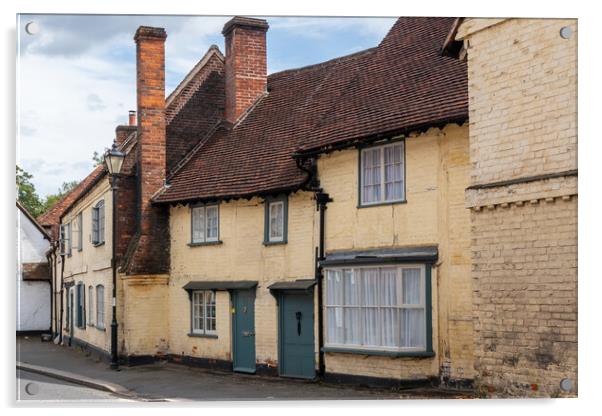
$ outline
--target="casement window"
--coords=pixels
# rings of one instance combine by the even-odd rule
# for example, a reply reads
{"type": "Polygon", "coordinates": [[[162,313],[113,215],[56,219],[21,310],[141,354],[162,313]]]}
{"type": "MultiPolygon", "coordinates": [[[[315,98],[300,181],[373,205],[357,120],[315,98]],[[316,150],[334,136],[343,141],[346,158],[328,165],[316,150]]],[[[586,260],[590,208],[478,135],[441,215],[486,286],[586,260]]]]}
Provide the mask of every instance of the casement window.
{"type": "Polygon", "coordinates": [[[78,328],[85,329],[85,288],[84,284],[80,283],[75,287],[77,287],[76,298],[76,324],[78,328]]]}
{"type": "Polygon", "coordinates": [[[265,202],[265,214],[264,237],[264,244],[270,244],[287,243],[287,237],[288,207],[288,201],[286,196],[282,197],[276,198],[267,198],[265,202]]]}
{"type": "Polygon", "coordinates": [[[105,329],[105,312],[104,307],[105,309],[104,286],[102,285],[97,285],[96,288],[96,327],[100,329],[105,329]]]}
{"type": "Polygon", "coordinates": [[[401,141],[390,144],[362,149],[360,155],[360,206],[364,206],[382,203],[386,203],[401,202],[405,200],[405,167],[404,142],[401,141]]]}
{"type": "Polygon", "coordinates": [[[326,346],[366,350],[403,351],[421,352],[427,350],[427,334],[430,314],[426,309],[428,304],[425,293],[425,265],[396,265],[395,266],[369,267],[365,266],[333,269],[326,269],[326,287],[325,302],[327,326],[327,335],[326,346]]]}
{"type": "Polygon", "coordinates": [[[216,312],[215,291],[193,291],[191,294],[191,305],[192,309],[191,318],[191,331],[193,335],[216,335],[216,312]]]}
{"type": "Polygon", "coordinates": [[[94,314],[93,303],[94,288],[91,284],[88,288],[88,314],[87,312],[88,320],[88,325],[91,326],[94,324],[93,321],[94,314]]]}
{"type": "Polygon", "coordinates": [[[72,252],[71,241],[71,223],[66,224],[62,224],[60,227],[60,254],[63,255],[71,256],[72,252]]]}
{"type": "Polygon", "coordinates": [[[200,205],[191,207],[191,244],[198,244],[219,242],[219,210],[218,205],[200,205]]]}
{"type": "Polygon", "coordinates": [[[80,252],[83,248],[83,219],[82,212],[81,212],[77,215],[76,219],[77,235],[77,248],[80,252]]]}
{"type": "Polygon", "coordinates": [[[92,244],[97,245],[103,244],[105,241],[105,209],[104,200],[100,200],[92,209],[92,244]]]}

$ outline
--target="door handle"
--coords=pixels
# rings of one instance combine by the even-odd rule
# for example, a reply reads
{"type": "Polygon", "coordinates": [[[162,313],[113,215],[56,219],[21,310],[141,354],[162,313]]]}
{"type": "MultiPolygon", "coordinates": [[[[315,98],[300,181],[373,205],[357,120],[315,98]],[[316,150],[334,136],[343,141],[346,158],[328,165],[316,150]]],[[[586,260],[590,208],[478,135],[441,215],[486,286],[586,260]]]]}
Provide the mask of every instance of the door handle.
{"type": "Polygon", "coordinates": [[[247,331],[242,331],[242,335],[247,337],[251,336],[255,336],[255,332],[247,331]]]}
{"type": "Polygon", "coordinates": [[[295,315],[296,315],[297,323],[297,328],[298,336],[302,335],[301,334],[301,324],[302,314],[299,310],[295,315]]]}

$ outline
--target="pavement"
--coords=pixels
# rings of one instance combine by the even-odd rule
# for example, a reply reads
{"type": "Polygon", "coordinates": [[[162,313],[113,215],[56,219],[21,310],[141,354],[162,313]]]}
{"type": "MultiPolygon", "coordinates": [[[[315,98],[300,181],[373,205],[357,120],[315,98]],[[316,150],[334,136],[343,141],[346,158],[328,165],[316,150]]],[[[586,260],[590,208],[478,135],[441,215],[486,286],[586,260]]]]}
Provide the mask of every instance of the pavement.
{"type": "Polygon", "coordinates": [[[102,403],[107,401],[125,403],[136,402],[136,400],[121,397],[109,392],[100,390],[61,380],[54,377],[45,376],[40,374],[17,370],[17,400],[30,402],[33,401],[58,402],[64,404],[65,402],[78,403],[84,402],[89,403],[102,403]]]}
{"type": "Polygon", "coordinates": [[[429,388],[406,390],[363,388],[273,377],[241,374],[204,369],[163,362],[132,367],[122,366],[119,371],[111,370],[108,363],[96,359],[80,350],[54,344],[50,342],[41,342],[39,337],[17,337],[17,366],[30,377],[39,376],[52,378],[70,386],[74,384],[100,391],[116,400],[159,401],[220,401],[263,400],[267,401],[280,400],[383,400],[404,399],[471,398],[471,394],[429,388]]]}

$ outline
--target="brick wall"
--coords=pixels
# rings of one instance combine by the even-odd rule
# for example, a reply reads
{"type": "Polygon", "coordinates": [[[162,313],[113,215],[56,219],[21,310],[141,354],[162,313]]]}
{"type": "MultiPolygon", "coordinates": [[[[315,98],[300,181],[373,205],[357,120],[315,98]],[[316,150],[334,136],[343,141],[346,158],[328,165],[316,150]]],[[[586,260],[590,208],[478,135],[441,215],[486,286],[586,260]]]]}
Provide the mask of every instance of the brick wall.
{"type": "Polygon", "coordinates": [[[139,221],[137,246],[129,263],[128,273],[133,274],[161,274],[169,271],[169,230],[167,209],[163,207],[156,207],[151,204],[151,199],[155,192],[162,187],[166,172],[166,131],[165,108],[165,52],[164,43],[167,36],[163,28],[142,27],[136,31],[135,39],[137,46],[137,71],[138,137],[137,153],[138,157],[139,221]]]}
{"type": "Polygon", "coordinates": [[[225,67],[226,77],[226,100],[225,117],[227,121],[234,123],[266,90],[267,80],[266,33],[268,26],[266,20],[235,17],[224,26],[223,33],[225,37],[226,59],[225,67]]]}
{"type": "Polygon", "coordinates": [[[577,47],[576,20],[563,19],[468,19],[460,28],[457,37],[464,40],[468,53],[471,178],[471,185],[466,194],[466,204],[471,210],[472,279],[475,327],[475,366],[477,386],[484,395],[505,396],[541,396],[576,395],[576,387],[569,393],[560,392],[560,379],[569,378],[577,385],[577,159],[576,55],[577,47]],[[560,29],[568,25],[574,32],[570,39],[560,38],[560,29]]]}

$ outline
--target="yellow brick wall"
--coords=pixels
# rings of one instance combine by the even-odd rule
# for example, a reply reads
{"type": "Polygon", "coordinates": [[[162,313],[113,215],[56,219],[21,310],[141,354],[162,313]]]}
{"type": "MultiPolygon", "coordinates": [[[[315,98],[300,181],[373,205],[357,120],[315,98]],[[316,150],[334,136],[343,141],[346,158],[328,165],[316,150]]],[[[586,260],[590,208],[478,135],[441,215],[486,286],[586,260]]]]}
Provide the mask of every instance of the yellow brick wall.
{"type": "MultiPolygon", "coordinates": [[[[96,347],[106,351],[110,351],[111,298],[112,278],[111,260],[112,246],[111,235],[112,213],[112,203],[110,187],[108,179],[104,178],[90,190],[88,194],[74,205],[68,213],[62,218],[62,224],[72,223],[71,250],[71,256],[65,256],[64,277],[64,283],[72,282],[76,285],[81,281],[85,286],[86,329],[81,329],[74,325],[73,336],[96,347]],[[92,208],[99,200],[104,200],[105,210],[105,243],[95,247],[91,242],[92,226],[92,208]],[[88,288],[91,284],[95,289],[98,284],[104,285],[104,301],[105,329],[96,328],[96,291],[94,290],[93,310],[89,311],[89,297],[88,288]],[[83,246],[80,252],[77,247],[77,238],[76,227],[77,215],[82,212],[83,236],[83,246]]],[[[67,291],[64,291],[63,333],[69,335],[65,324],[68,298],[67,291]]],[[[61,263],[61,256],[58,257],[56,275],[60,287],[61,263]]],[[[74,309],[74,319],[76,319],[76,313],[74,309]]],[[[76,294],[73,301],[77,302],[76,294]]]]}
{"type": "Polygon", "coordinates": [[[433,301],[433,347],[436,353],[435,358],[406,359],[350,354],[326,354],[326,371],[390,378],[420,378],[438,376],[440,366],[448,367],[451,378],[470,379],[473,375],[469,221],[469,213],[464,206],[464,190],[469,183],[468,126],[447,125],[444,129],[431,129],[425,133],[410,135],[406,140],[406,203],[358,209],[358,150],[347,150],[333,153],[320,158],[318,167],[321,184],[334,200],[328,207],[326,215],[326,251],[424,245],[439,245],[439,261],[432,274],[433,301]]]}
{"type": "MultiPolygon", "coordinates": [[[[473,296],[475,308],[475,361],[477,385],[484,395],[509,396],[538,396],[575,395],[576,389],[569,393],[559,392],[561,378],[571,378],[576,385],[577,376],[577,177],[572,175],[483,189],[468,189],[465,204],[472,209],[471,219],[473,296]]],[[[468,19],[457,33],[467,47],[469,85],[471,185],[570,171],[577,168],[577,60],[577,21],[570,19],[468,19]],[[565,26],[572,28],[573,36],[567,40],[560,37],[560,29],[565,26]]]]}
{"type": "Polygon", "coordinates": [[[266,288],[276,281],[313,278],[316,217],[315,202],[311,193],[299,192],[288,197],[288,243],[281,245],[264,246],[264,203],[258,198],[221,203],[219,209],[220,226],[219,233],[222,245],[189,247],[191,237],[190,207],[179,205],[170,210],[171,248],[171,272],[169,284],[169,346],[173,353],[198,357],[231,360],[231,332],[230,299],[228,292],[218,291],[216,308],[218,339],[188,337],[190,330],[190,304],[187,293],[182,287],[190,281],[241,280],[258,280],[255,305],[256,356],[258,364],[277,365],[278,358],[277,307],[275,299],[266,288]]]}

